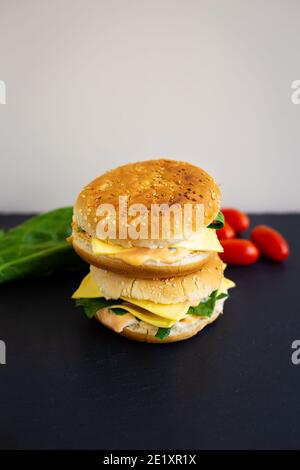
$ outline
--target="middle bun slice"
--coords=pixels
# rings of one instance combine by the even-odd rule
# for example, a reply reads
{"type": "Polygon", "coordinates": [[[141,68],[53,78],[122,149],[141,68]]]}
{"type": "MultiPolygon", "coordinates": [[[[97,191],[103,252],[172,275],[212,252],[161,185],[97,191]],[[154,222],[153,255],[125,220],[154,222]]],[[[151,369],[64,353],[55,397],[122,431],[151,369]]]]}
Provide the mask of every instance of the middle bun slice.
{"type": "Polygon", "coordinates": [[[209,296],[211,292],[219,288],[223,278],[224,264],[220,259],[217,254],[211,254],[206,264],[199,270],[191,274],[165,279],[144,279],[126,276],[110,271],[97,268],[93,266],[90,267],[91,273],[96,283],[101,289],[103,296],[108,299],[117,299],[121,297],[125,297],[140,300],[146,300],[157,303],[164,304],[174,304],[182,302],[187,302],[191,305],[198,305],[201,300],[209,296]]]}

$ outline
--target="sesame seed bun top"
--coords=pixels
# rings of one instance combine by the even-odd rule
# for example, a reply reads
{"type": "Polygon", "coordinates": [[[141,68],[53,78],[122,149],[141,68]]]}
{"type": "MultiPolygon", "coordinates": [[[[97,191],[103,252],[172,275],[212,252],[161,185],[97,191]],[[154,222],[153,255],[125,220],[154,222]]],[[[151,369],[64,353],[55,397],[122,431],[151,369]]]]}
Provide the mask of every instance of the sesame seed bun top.
{"type": "MultiPolygon", "coordinates": [[[[119,196],[128,196],[128,206],[134,204],[144,204],[150,214],[151,204],[178,204],[182,207],[187,203],[191,204],[194,210],[197,204],[203,204],[204,226],[209,225],[217,215],[220,204],[220,190],[214,179],[203,170],[186,162],[160,159],[127,164],[109,171],[95,179],[82,190],[78,197],[74,207],[74,218],[76,223],[90,235],[95,236],[97,224],[100,219],[96,214],[97,207],[101,204],[111,204],[115,207],[117,217],[119,213],[119,196]]],[[[117,222],[116,227],[116,239],[119,239],[119,227],[117,222]]],[[[171,222],[171,237],[174,232],[171,222]]],[[[196,226],[193,222],[193,231],[196,226]]],[[[148,222],[150,228],[150,216],[148,222]]]]}

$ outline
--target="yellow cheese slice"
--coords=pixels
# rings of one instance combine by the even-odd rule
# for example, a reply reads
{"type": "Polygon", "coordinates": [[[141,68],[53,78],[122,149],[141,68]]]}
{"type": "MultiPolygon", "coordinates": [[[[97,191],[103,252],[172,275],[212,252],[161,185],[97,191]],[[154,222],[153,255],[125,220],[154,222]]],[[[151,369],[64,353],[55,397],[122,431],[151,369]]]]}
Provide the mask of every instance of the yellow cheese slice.
{"type": "Polygon", "coordinates": [[[165,304],[155,303],[151,301],[134,299],[135,298],[122,297],[122,299],[131,304],[135,305],[144,309],[152,313],[163,317],[172,320],[177,321],[181,319],[185,315],[189,308],[189,302],[184,302],[173,304],[165,304]]]}
{"type": "Polygon", "coordinates": [[[222,293],[227,293],[228,291],[228,289],[233,288],[236,286],[234,282],[227,278],[223,277],[221,284],[219,288],[219,292],[222,293]]]}
{"type": "Polygon", "coordinates": [[[85,276],[77,290],[73,293],[72,297],[73,299],[86,298],[96,298],[103,297],[103,294],[91,275],[91,273],[90,273],[85,276]]]}
{"type": "Polygon", "coordinates": [[[121,246],[112,244],[99,239],[95,237],[92,237],[92,242],[91,240],[92,246],[92,250],[94,254],[114,254],[131,249],[129,248],[125,248],[121,246]]]}
{"type": "Polygon", "coordinates": [[[173,247],[180,248],[184,248],[193,251],[218,252],[223,252],[223,248],[219,241],[215,229],[204,228],[202,232],[194,236],[194,240],[188,240],[182,241],[171,246],[173,247]]]}
{"type": "Polygon", "coordinates": [[[127,311],[132,314],[139,319],[145,322],[154,326],[160,327],[167,328],[171,327],[177,320],[171,320],[154,314],[136,306],[127,303],[117,304],[117,303],[109,307],[110,309],[115,308],[121,308],[127,311]]]}
{"type": "MultiPolygon", "coordinates": [[[[183,248],[192,251],[217,252],[223,252],[223,249],[219,241],[215,229],[204,228],[202,233],[200,233],[191,240],[187,240],[179,242],[169,246],[172,247],[179,248],[183,248]]],[[[130,250],[133,248],[127,248],[117,245],[112,244],[96,238],[97,237],[92,237],[92,249],[93,253],[97,255],[106,254],[114,254],[130,250]]]]}

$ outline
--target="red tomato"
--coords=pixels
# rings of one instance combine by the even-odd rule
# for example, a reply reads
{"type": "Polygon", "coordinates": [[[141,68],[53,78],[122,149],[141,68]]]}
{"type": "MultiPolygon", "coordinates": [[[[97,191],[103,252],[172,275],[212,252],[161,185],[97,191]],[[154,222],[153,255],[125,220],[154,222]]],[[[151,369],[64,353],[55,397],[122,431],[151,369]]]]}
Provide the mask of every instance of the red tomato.
{"type": "Polygon", "coordinates": [[[221,240],[220,242],[223,247],[224,251],[223,253],[219,253],[220,258],[226,263],[232,265],[249,265],[254,263],[259,259],[260,253],[257,247],[251,241],[242,239],[228,239],[226,240],[221,240]]]}
{"type": "Polygon", "coordinates": [[[277,231],[265,225],[259,225],[252,230],[251,236],[251,240],[257,245],[261,252],[264,256],[278,262],[287,259],[290,253],[289,246],[287,242],[281,234],[277,231]]]}
{"type": "Polygon", "coordinates": [[[233,228],[236,233],[240,233],[243,232],[249,228],[250,222],[249,218],[245,213],[233,208],[225,208],[221,209],[226,221],[233,228]]]}
{"type": "Polygon", "coordinates": [[[231,226],[225,221],[224,227],[218,230],[216,230],[217,235],[219,240],[230,239],[235,238],[236,235],[235,232],[231,226]]]}

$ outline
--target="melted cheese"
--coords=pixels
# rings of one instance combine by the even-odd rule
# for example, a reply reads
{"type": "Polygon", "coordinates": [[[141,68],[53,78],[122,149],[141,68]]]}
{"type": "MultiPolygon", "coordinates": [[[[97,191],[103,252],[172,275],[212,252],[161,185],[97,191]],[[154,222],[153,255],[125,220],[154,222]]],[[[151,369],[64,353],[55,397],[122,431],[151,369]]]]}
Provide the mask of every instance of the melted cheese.
{"type": "Polygon", "coordinates": [[[92,250],[94,254],[114,254],[119,253],[125,250],[129,250],[132,248],[125,248],[121,246],[109,243],[99,239],[95,237],[92,237],[91,244],[92,242],[92,250]]]}
{"type": "Polygon", "coordinates": [[[121,304],[117,304],[110,307],[111,308],[121,308],[125,310],[133,315],[137,318],[149,324],[159,327],[167,328],[172,326],[177,320],[171,320],[158,315],[154,314],[136,306],[132,305],[128,303],[123,303],[121,304]]]}
{"type": "Polygon", "coordinates": [[[223,252],[223,248],[219,241],[215,230],[213,229],[206,228],[191,239],[182,241],[171,246],[174,247],[187,249],[191,251],[219,252],[223,252]]]}
{"type": "Polygon", "coordinates": [[[115,246],[106,242],[93,238],[92,241],[92,245],[93,253],[97,255],[106,255],[117,258],[130,265],[139,266],[149,260],[155,260],[163,263],[170,264],[175,263],[190,254],[189,250],[181,248],[182,249],[171,250],[167,247],[163,248],[151,249],[143,247],[138,247],[126,248],[116,245],[115,246]]]}
{"type": "Polygon", "coordinates": [[[156,249],[137,247],[127,248],[117,245],[112,244],[96,238],[97,237],[92,237],[92,249],[94,254],[99,255],[103,254],[110,255],[130,255],[131,259],[135,257],[141,257],[144,259],[160,259],[165,262],[174,262],[178,259],[182,258],[183,255],[187,255],[189,251],[219,252],[223,252],[223,249],[219,241],[215,230],[213,229],[205,228],[204,230],[192,239],[179,242],[166,248],[156,249]],[[179,249],[176,255],[176,251],[168,250],[170,247],[179,249]]]}
{"type": "Polygon", "coordinates": [[[144,309],[154,314],[159,315],[163,317],[168,319],[177,321],[181,319],[185,315],[188,310],[190,306],[188,302],[184,302],[173,304],[161,304],[146,300],[140,300],[126,297],[122,297],[122,299],[131,304],[135,305],[144,309]]]}

